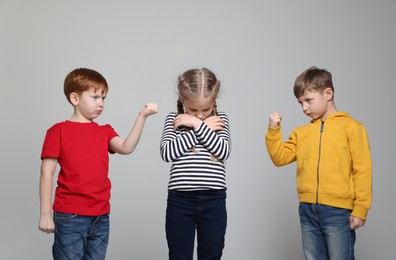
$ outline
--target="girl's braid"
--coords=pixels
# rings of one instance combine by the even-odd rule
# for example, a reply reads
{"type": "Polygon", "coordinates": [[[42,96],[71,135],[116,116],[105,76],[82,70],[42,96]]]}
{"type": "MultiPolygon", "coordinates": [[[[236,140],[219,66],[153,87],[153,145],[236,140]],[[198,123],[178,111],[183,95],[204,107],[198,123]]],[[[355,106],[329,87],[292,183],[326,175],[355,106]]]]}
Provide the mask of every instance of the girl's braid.
{"type": "Polygon", "coordinates": [[[180,100],[179,98],[177,101],[177,110],[178,114],[184,114],[184,108],[183,104],[180,100]]]}

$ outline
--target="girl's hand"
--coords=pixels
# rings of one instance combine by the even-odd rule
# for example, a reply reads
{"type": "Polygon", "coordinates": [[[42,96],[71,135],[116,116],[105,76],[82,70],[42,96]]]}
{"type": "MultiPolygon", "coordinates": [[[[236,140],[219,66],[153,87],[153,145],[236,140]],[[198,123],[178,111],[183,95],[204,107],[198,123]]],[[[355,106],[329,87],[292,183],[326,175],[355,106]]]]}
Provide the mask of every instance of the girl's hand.
{"type": "Polygon", "coordinates": [[[364,226],[365,222],[365,220],[359,218],[354,216],[350,216],[350,229],[353,230],[354,230],[363,226],[364,226]]]}
{"type": "Polygon", "coordinates": [[[269,117],[269,125],[274,128],[279,127],[282,119],[282,115],[279,112],[275,111],[276,112],[271,113],[269,117]]]}
{"type": "Polygon", "coordinates": [[[209,126],[213,131],[219,131],[224,130],[225,125],[223,120],[218,116],[210,116],[204,120],[205,124],[209,126]]]}
{"type": "Polygon", "coordinates": [[[175,129],[182,127],[192,128],[197,129],[202,121],[198,118],[194,116],[187,114],[179,114],[179,115],[175,117],[173,124],[175,129]]]}
{"type": "Polygon", "coordinates": [[[158,105],[155,103],[148,103],[140,110],[139,114],[145,117],[145,118],[149,116],[157,113],[158,111],[158,105]]]}
{"type": "Polygon", "coordinates": [[[54,232],[55,228],[55,225],[52,216],[41,216],[39,222],[39,230],[45,233],[47,233],[49,234],[54,232]]]}

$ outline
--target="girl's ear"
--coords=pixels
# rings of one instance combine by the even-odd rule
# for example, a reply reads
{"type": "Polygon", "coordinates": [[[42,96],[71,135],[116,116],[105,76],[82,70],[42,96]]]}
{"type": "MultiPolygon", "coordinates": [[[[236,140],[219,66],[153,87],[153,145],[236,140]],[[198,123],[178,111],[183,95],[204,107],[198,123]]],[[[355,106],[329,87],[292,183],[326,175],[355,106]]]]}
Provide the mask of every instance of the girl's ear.
{"type": "Polygon", "coordinates": [[[73,92],[70,94],[70,101],[73,105],[77,105],[79,101],[79,97],[77,93],[73,92]]]}
{"type": "Polygon", "coordinates": [[[333,94],[334,96],[333,90],[330,88],[326,88],[324,92],[325,96],[326,96],[327,100],[332,100],[333,98],[333,94]]]}

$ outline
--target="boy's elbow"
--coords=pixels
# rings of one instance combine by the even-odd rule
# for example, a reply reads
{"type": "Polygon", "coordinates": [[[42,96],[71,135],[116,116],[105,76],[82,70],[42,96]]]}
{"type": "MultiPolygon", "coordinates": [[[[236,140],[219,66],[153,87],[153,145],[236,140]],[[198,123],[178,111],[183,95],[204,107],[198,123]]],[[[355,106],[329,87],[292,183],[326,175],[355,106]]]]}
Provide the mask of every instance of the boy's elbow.
{"type": "Polygon", "coordinates": [[[115,151],[117,154],[124,155],[128,155],[132,153],[134,153],[132,152],[136,149],[135,148],[131,148],[127,149],[129,148],[126,148],[122,149],[118,149],[115,151]]]}
{"type": "Polygon", "coordinates": [[[277,162],[273,162],[274,166],[279,167],[285,166],[284,165],[284,164],[277,162]]]}
{"type": "Polygon", "coordinates": [[[284,166],[286,163],[282,161],[271,158],[271,160],[274,165],[274,166],[279,167],[284,166]]]}
{"type": "Polygon", "coordinates": [[[124,155],[129,155],[133,153],[135,151],[133,150],[127,150],[129,151],[124,151],[119,153],[119,154],[124,155]]]}

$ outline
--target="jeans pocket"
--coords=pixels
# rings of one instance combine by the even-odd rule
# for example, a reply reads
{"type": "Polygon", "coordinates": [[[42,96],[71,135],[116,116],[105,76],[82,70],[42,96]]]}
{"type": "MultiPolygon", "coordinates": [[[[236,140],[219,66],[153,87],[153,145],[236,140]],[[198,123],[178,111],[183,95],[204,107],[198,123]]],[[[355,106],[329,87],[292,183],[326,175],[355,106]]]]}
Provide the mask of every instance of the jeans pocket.
{"type": "Polygon", "coordinates": [[[74,214],[59,212],[54,212],[54,218],[58,220],[69,220],[74,218],[78,215],[76,214],[74,214]]]}

